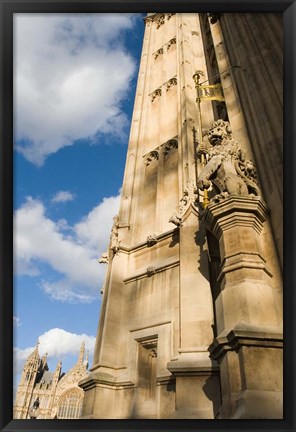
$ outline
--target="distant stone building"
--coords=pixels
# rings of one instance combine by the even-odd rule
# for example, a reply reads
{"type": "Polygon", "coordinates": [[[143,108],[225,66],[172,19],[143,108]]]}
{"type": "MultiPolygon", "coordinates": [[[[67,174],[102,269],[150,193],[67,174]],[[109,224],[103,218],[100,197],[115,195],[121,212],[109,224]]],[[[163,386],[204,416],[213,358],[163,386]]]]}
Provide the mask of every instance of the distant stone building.
{"type": "Polygon", "coordinates": [[[282,207],[283,159],[282,154],[283,132],[282,92],[283,88],[282,45],[283,31],[281,14],[271,13],[149,13],[145,19],[145,30],[119,214],[114,219],[109,248],[99,261],[107,264],[100,321],[91,371],[79,384],[85,390],[82,419],[108,418],[277,419],[283,418],[282,345],[282,278],[283,226],[282,207]]]}
{"type": "Polygon", "coordinates": [[[47,353],[40,359],[38,348],[39,342],[28,358],[24,366],[20,382],[18,387],[17,394],[14,406],[14,419],[73,419],[80,418],[84,394],[83,390],[77,386],[78,381],[88,376],[88,353],[85,357],[85,346],[83,342],[80,350],[77,362],[67,373],[62,373],[62,362],[57,363],[55,371],[50,372],[47,363],[47,353]]]}

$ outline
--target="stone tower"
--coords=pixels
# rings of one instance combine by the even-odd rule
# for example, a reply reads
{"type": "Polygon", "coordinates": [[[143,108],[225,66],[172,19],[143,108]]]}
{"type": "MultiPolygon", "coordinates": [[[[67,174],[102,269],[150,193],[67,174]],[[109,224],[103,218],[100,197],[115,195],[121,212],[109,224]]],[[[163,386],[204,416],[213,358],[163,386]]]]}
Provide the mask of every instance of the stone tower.
{"type": "Polygon", "coordinates": [[[28,418],[28,414],[32,404],[34,402],[33,397],[33,393],[35,386],[36,382],[48,369],[46,360],[46,356],[44,356],[40,359],[38,347],[39,343],[38,341],[33,351],[27,359],[23,369],[20,382],[18,388],[14,410],[14,418],[18,418],[23,419],[28,418]]]}
{"type": "Polygon", "coordinates": [[[38,342],[35,348],[28,358],[24,366],[17,393],[14,405],[14,419],[51,419],[55,418],[62,419],[68,419],[79,418],[81,414],[82,404],[84,394],[82,389],[78,387],[78,381],[87,376],[88,372],[88,353],[85,358],[85,345],[82,343],[76,364],[66,373],[62,373],[62,362],[58,362],[54,371],[50,372],[47,363],[47,353],[40,358],[38,348],[39,344],[38,342]]]}
{"type": "Polygon", "coordinates": [[[114,219],[109,248],[99,261],[107,265],[101,313],[91,374],[78,384],[85,390],[82,418],[170,418],[220,419],[230,418],[282,418],[282,287],[280,265],[282,247],[281,216],[281,157],[282,135],[281,110],[281,16],[276,14],[223,14],[219,15],[197,14],[151,13],[145,19],[145,32],[119,214],[114,219]],[[274,92],[266,91],[271,82],[274,92]],[[251,41],[258,36],[257,45],[251,41]]]}

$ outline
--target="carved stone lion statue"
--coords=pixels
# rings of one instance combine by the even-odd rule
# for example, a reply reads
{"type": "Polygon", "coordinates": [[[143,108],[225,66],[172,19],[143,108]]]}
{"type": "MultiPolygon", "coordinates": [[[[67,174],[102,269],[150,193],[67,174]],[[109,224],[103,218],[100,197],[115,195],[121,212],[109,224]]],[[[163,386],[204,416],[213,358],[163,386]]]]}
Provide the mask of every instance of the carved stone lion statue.
{"type": "Polygon", "coordinates": [[[207,134],[209,142],[211,146],[208,146],[203,142],[199,148],[199,151],[205,154],[207,158],[207,163],[201,171],[197,183],[198,188],[202,190],[207,189],[212,185],[215,192],[222,197],[233,194],[244,195],[253,194],[260,195],[255,166],[251,160],[246,160],[245,156],[237,141],[232,138],[231,129],[229,123],[220,119],[213,123],[207,134]]]}

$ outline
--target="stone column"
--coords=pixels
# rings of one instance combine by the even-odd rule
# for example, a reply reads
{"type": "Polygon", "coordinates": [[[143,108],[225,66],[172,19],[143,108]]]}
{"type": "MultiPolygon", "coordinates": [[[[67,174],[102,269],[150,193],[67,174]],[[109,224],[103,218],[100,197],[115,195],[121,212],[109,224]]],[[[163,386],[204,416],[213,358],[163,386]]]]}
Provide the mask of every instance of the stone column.
{"type": "Polygon", "coordinates": [[[282,342],[281,319],[275,306],[274,295],[270,282],[272,275],[268,269],[260,247],[260,234],[268,212],[267,206],[261,197],[250,195],[231,195],[217,202],[212,202],[205,211],[204,220],[206,227],[218,240],[221,260],[221,269],[218,279],[220,287],[215,302],[217,337],[209,348],[212,359],[218,361],[220,365],[222,400],[219,418],[282,418],[282,342]]]}

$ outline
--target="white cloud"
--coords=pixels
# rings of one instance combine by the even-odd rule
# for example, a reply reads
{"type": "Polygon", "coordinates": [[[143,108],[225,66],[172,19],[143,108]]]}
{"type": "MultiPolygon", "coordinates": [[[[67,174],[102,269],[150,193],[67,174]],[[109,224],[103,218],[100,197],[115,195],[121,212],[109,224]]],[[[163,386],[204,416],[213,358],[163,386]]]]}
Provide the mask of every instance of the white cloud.
{"type": "Polygon", "coordinates": [[[30,161],[37,165],[42,165],[47,156],[58,151],[62,147],[72,145],[75,140],[85,138],[93,139],[98,133],[109,133],[121,136],[124,128],[127,124],[126,117],[121,108],[121,102],[128,92],[131,79],[135,72],[135,61],[127,52],[122,43],[122,32],[133,27],[138,15],[124,14],[88,14],[74,15],[48,14],[44,15],[16,14],[14,25],[15,47],[14,69],[15,73],[15,117],[17,149],[30,161]]]}
{"type": "Polygon", "coordinates": [[[19,317],[13,316],[13,325],[14,327],[18,327],[22,325],[21,321],[19,317]]]}
{"type": "Polygon", "coordinates": [[[106,267],[98,264],[98,259],[107,248],[112,225],[112,219],[118,211],[119,203],[119,196],[106,198],[87,215],[82,221],[73,227],[69,226],[65,220],[55,222],[46,216],[46,209],[41,201],[29,197],[25,203],[15,212],[14,242],[15,264],[15,270],[18,275],[37,276],[43,277],[39,285],[48,296],[55,300],[71,302],[90,302],[97,297],[102,284],[106,267]],[[51,280],[45,280],[39,267],[40,263],[47,263],[54,272],[51,280]],[[65,235],[63,228],[72,234],[65,235]]]}
{"type": "Polygon", "coordinates": [[[71,201],[75,199],[75,194],[74,194],[69,191],[60,191],[56,193],[52,199],[52,202],[55,203],[71,201]]]}
{"type": "MultiPolygon", "coordinates": [[[[65,330],[57,328],[54,328],[49,330],[40,336],[39,339],[40,344],[38,348],[40,356],[48,352],[48,359],[53,358],[62,359],[70,355],[78,355],[82,342],[85,342],[85,349],[89,351],[90,356],[93,355],[95,343],[95,337],[84,334],[79,334],[71,333],[65,330]]],[[[28,347],[24,349],[14,347],[14,374],[20,374],[25,362],[34,349],[36,347],[28,347]]]]}
{"type": "Polygon", "coordinates": [[[118,213],[120,197],[120,194],[119,196],[104,198],[102,203],[89,212],[87,216],[83,218],[81,222],[75,225],[75,230],[79,239],[82,243],[86,245],[90,248],[95,248],[98,244],[103,245],[107,245],[110,237],[110,234],[113,221],[113,217],[118,213]],[[110,228],[107,230],[101,228],[108,226],[110,228]]]}

